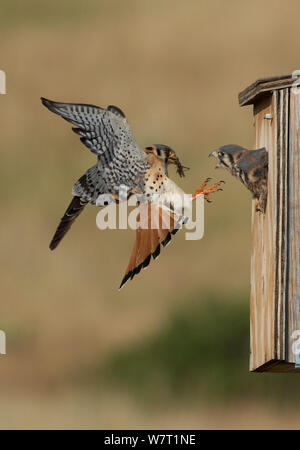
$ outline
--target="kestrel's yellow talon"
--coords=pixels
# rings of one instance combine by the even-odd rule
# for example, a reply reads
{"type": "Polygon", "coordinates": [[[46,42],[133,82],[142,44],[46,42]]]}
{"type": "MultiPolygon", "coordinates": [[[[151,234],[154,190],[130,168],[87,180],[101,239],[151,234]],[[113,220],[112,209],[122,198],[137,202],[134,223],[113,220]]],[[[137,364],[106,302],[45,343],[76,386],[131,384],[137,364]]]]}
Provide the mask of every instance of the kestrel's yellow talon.
{"type": "Polygon", "coordinates": [[[198,189],[197,191],[202,192],[208,183],[208,182],[212,179],[208,177],[207,179],[206,177],[206,179],[198,189]]]}
{"type": "Polygon", "coordinates": [[[204,199],[208,202],[211,202],[211,200],[209,200],[209,194],[222,190],[221,191],[224,189],[217,187],[221,185],[220,184],[224,183],[224,181],[220,181],[211,186],[206,189],[204,189],[207,184],[209,179],[206,179],[204,183],[195,191],[192,198],[195,199],[200,195],[204,195],[204,199]]]}

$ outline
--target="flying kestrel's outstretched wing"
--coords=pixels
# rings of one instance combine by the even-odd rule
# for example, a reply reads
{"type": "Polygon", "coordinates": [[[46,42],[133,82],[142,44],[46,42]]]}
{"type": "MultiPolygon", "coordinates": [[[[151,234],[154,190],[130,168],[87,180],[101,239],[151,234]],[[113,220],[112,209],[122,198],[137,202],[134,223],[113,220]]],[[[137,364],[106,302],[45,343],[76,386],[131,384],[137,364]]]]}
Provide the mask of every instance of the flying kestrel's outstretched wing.
{"type": "Polygon", "coordinates": [[[76,126],[72,131],[81,136],[81,140],[98,158],[98,163],[87,171],[75,184],[72,192],[74,197],[62,218],[60,223],[50,244],[50,249],[54,250],[70,228],[87,203],[101,205],[97,200],[100,195],[117,197],[121,186],[126,187],[129,192],[143,192],[145,174],[149,168],[146,154],[138,146],[132,134],[128,123],[123,112],[117,107],[108,105],[107,109],[96,106],[84,104],[55,102],[42,97],[42,103],[51,111],[59,115],[76,126]]]}
{"type": "Polygon", "coordinates": [[[144,174],[149,168],[146,155],[143,150],[139,148],[133,136],[128,123],[124,114],[120,108],[110,105],[105,109],[97,106],[85,104],[56,102],[43,98],[42,103],[51,111],[59,115],[77,127],[72,130],[80,136],[81,140],[98,158],[98,167],[103,171],[102,175],[107,185],[108,192],[116,192],[121,185],[128,187],[128,189],[133,189],[142,190],[144,181],[144,174]]]}
{"type": "Polygon", "coordinates": [[[75,220],[83,210],[86,205],[86,202],[83,202],[78,196],[74,196],[64,215],[61,220],[51,241],[49,247],[52,250],[54,250],[71,227],[75,220]]]}

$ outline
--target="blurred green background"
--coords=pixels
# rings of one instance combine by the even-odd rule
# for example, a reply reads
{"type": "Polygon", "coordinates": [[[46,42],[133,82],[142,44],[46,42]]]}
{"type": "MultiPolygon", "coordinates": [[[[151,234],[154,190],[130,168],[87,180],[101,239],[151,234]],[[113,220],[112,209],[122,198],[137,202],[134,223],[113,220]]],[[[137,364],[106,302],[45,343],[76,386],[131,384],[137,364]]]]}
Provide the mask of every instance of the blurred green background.
{"type": "MultiPolygon", "coordinates": [[[[7,95],[0,96],[1,158],[0,170],[1,222],[1,283],[0,328],[7,333],[7,356],[0,356],[0,428],[298,428],[300,416],[297,400],[300,393],[300,378],[294,375],[249,374],[249,290],[251,195],[226,173],[214,171],[214,163],[207,154],[219,145],[235,143],[253,147],[252,107],[239,108],[237,93],[259,77],[288,73],[300,68],[299,4],[297,0],[282,1],[152,0],[51,0],[0,0],[0,68],[7,74],[7,95]],[[125,111],[137,140],[142,147],[156,142],[169,144],[191,170],[185,179],[178,181],[186,192],[192,192],[207,176],[226,179],[225,187],[205,209],[205,235],[201,241],[185,241],[183,233],[179,233],[157,262],[118,292],[118,287],[127,264],[134,238],[134,231],[99,231],[95,223],[97,209],[88,207],[56,251],[51,253],[47,246],[70,199],[72,185],[96,160],[65,123],[40,104],[41,95],[54,100],[83,102],[101,105],[116,104],[125,111]]],[[[174,169],[170,175],[177,179],[174,169]]]]}

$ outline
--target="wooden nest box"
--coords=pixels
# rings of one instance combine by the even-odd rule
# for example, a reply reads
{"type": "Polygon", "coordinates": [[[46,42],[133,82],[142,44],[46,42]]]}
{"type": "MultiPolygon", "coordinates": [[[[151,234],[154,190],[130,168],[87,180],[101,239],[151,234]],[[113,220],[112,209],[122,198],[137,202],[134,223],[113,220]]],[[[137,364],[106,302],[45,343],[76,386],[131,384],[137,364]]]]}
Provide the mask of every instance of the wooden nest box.
{"type": "Polygon", "coordinates": [[[238,94],[240,106],[253,104],[254,126],[255,138],[254,149],[265,147],[268,152],[269,161],[268,170],[268,195],[266,213],[255,212],[254,201],[252,207],[252,236],[250,322],[251,329],[250,370],[261,372],[300,372],[295,366],[297,348],[300,338],[300,71],[289,75],[260,79],[238,94]]]}

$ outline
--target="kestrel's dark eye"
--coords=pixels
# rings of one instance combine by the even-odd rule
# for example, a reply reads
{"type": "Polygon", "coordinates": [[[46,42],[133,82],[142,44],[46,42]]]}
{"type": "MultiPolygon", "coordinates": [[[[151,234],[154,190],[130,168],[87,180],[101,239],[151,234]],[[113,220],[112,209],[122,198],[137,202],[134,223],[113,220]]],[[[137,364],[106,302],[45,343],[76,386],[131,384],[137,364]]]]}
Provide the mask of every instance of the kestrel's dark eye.
{"type": "Polygon", "coordinates": [[[220,151],[218,153],[219,156],[223,157],[224,156],[224,152],[220,151]]]}

